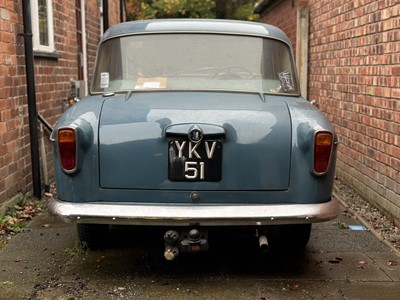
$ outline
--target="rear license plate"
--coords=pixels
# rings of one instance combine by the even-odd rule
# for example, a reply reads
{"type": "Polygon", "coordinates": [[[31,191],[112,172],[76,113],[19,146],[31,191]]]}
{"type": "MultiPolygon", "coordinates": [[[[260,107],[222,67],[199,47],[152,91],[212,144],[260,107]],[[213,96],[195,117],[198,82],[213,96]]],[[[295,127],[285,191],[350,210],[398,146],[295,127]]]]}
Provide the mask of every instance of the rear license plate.
{"type": "Polygon", "coordinates": [[[204,181],[217,182],[221,180],[222,145],[221,141],[215,140],[204,140],[198,143],[183,139],[169,140],[169,179],[172,181],[204,181]]]}

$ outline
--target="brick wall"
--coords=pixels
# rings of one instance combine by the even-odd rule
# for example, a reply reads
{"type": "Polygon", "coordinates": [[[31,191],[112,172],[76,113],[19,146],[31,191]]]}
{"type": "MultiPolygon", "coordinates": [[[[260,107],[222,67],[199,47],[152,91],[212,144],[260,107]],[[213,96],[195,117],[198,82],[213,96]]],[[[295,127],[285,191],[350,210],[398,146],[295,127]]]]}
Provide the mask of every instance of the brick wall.
{"type": "Polygon", "coordinates": [[[398,0],[322,1],[312,0],[310,20],[309,94],[311,99],[317,100],[321,108],[335,125],[341,141],[339,152],[338,174],[366,197],[400,219],[400,142],[399,137],[400,127],[400,4],[398,0]]]}
{"type": "MultiPolygon", "coordinates": [[[[334,124],[336,130],[339,135],[341,144],[339,148],[337,170],[337,175],[357,190],[368,200],[400,220],[400,88],[400,4],[398,0],[309,0],[310,15],[308,98],[317,101],[319,107],[334,124]]],[[[265,15],[263,20],[268,23],[278,17],[275,11],[265,15]]],[[[291,13],[282,11],[281,17],[291,13]]]]}
{"type": "Polygon", "coordinates": [[[24,65],[21,65],[21,47],[22,38],[16,35],[24,30],[20,24],[21,19],[20,15],[21,7],[13,1],[2,1],[0,4],[0,61],[0,203],[13,196],[18,191],[22,191],[30,180],[30,174],[27,166],[30,162],[29,141],[27,126],[26,106],[24,105],[25,97],[25,81],[21,74],[25,73],[24,65]]]}
{"type": "MultiPolygon", "coordinates": [[[[32,188],[30,146],[28,112],[26,90],[26,83],[24,45],[23,37],[19,34],[23,33],[22,6],[22,0],[0,1],[0,160],[0,204],[19,193],[30,192],[32,188]]],[[[61,114],[63,107],[63,102],[70,94],[71,80],[77,80],[77,46],[75,0],[53,0],[54,31],[55,48],[58,58],[35,56],[35,76],[37,109],[52,126],[61,114]]],[[[88,71],[90,77],[92,73],[96,50],[100,36],[100,8],[101,0],[87,0],[85,8],[87,17],[86,24],[88,71]]],[[[110,1],[110,25],[119,22],[119,1],[110,1]]],[[[51,177],[53,175],[52,160],[52,147],[46,134],[45,139],[46,159],[51,177]]]]}

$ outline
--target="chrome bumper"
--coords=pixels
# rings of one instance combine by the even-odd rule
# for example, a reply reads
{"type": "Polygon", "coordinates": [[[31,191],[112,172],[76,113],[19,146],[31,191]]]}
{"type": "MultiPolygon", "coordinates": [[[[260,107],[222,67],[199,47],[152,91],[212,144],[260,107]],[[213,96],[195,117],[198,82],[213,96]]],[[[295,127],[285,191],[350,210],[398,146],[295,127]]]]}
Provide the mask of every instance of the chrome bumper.
{"type": "Polygon", "coordinates": [[[254,226],[278,224],[288,224],[311,223],[327,221],[335,218],[339,213],[340,208],[339,203],[336,199],[332,199],[328,202],[319,204],[297,204],[275,205],[196,205],[140,204],[114,203],[74,203],[61,201],[53,199],[49,201],[49,212],[53,215],[62,217],[67,222],[125,225],[177,226],[189,226],[193,225],[206,226],[254,226]]]}

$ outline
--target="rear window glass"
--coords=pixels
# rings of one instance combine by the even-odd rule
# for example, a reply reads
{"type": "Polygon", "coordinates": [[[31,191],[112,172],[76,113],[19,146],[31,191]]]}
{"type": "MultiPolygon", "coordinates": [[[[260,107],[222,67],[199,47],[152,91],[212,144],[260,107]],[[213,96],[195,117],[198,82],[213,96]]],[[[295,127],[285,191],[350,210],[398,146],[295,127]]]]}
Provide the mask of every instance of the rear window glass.
{"type": "Polygon", "coordinates": [[[92,92],[96,93],[143,90],[216,90],[245,91],[286,94],[298,94],[298,88],[290,48],[284,43],[277,40],[258,37],[212,34],[150,34],[126,36],[110,39],[102,44],[99,52],[93,80],[92,92]]]}

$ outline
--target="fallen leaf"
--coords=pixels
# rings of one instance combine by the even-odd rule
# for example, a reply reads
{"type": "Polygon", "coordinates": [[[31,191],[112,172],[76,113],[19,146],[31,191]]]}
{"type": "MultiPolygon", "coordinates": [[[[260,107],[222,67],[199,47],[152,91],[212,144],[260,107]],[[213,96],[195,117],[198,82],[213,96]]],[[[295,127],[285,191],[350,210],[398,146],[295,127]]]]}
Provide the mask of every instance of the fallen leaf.
{"type": "Polygon", "coordinates": [[[42,226],[42,227],[47,228],[51,227],[53,225],[49,224],[45,224],[43,225],[42,226]]]}
{"type": "Polygon", "coordinates": [[[289,289],[293,291],[299,291],[300,289],[300,284],[296,283],[294,284],[289,285],[289,289]]]}
{"type": "Polygon", "coordinates": [[[20,215],[19,218],[23,220],[28,220],[32,219],[32,215],[28,214],[25,213],[25,214],[20,215]]]}
{"type": "Polygon", "coordinates": [[[397,262],[392,260],[388,260],[390,261],[387,261],[387,265],[390,266],[396,266],[397,264],[397,262]]]}

